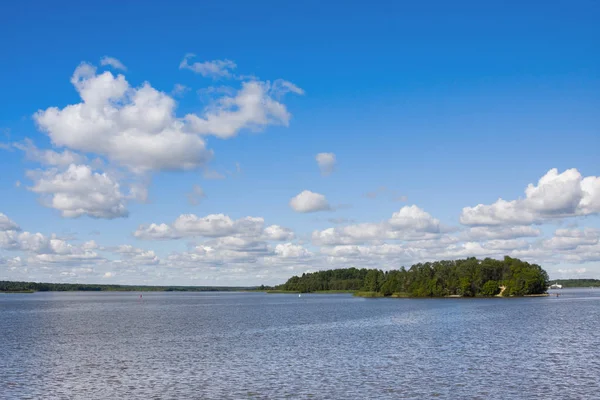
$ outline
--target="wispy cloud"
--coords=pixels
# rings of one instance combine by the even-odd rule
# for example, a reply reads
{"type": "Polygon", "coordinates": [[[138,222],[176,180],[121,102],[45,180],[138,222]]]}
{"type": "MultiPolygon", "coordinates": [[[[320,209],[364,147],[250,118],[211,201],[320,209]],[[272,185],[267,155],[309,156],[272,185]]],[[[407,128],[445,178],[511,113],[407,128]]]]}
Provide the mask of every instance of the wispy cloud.
{"type": "Polygon", "coordinates": [[[101,59],[100,64],[103,66],[109,66],[117,70],[119,70],[126,71],[127,69],[125,65],[120,61],[113,57],[111,57],[106,56],[101,59]]]}
{"type": "Polygon", "coordinates": [[[192,53],[188,53],[184,57],[179,66],[180,69],[185,69],[190,70],[202,76],[214,79],[229,78],[236,77],[233,73],[237,66],[233,61],[225,59],[226,60],[216,60],[201,62],[196,62],[190,63],[190,60],[196,56],[192,53]]]}

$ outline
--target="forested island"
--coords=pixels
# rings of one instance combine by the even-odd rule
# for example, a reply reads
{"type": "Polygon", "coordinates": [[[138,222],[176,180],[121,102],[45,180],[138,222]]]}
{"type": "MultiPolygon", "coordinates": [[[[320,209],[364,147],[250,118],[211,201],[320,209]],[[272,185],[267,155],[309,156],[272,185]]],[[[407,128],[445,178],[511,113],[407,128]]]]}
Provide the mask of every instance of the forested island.
{"type": "Polygon", "coordinates": [[[516,296],[539,295],[546,292],[549,280],[546,271],[538,265],[525,262],[514,258],[506,257],[502,260],[488,258],[481,260],[470,258],[459,260],[441,261],[416,264],[407,269],[384,271],[376,269],[366,269],[348,268],[314,272],[292,277],[285,283],[276,287],[276,291],[292,291],[305,293],[324,291],[355,291],[357,295],[368,297],[443,297],[452,296],[471,297],[516,296]]]}
{"type": "Polygon", "coordinates": [[[237,291],[256,290],[256,287],[221,287],[199,286],[155,286],[133,285],[113,285],[91,284],[50,283],[24,282],[0,281],[0,292],[19,293],[45,292],[52,291],[125,291],[148,292],[200,292],[223,291],[237,291]]]}

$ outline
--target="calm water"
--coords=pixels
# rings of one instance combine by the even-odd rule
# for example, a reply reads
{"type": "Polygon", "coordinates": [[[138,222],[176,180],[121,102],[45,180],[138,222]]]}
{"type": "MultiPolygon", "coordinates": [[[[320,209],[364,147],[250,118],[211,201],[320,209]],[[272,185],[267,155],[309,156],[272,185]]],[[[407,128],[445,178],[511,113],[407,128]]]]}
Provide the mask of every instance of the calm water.
{"type": "Polygon", "coordinates": [[[519,398],[598,398],[600,391],[600,289],[566,289],[560,297],[509,299],[361,299],[346,295],[273,295],[254,293],[146,293],[141,301],[136,293],[47,293],[0,295],[0,398],[128,399],[325,398],[335,399],[460,398],[502,399],[519,398]]]}

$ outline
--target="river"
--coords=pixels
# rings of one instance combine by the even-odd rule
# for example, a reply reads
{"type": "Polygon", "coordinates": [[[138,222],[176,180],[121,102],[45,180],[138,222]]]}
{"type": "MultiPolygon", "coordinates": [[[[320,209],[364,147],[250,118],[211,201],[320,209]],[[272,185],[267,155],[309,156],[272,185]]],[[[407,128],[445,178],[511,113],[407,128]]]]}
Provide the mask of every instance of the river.
{"type": "Polygon", "coordinates": [[[0,294],[0,399],[192,399],[274,399],[285,398],[352,399],[444,398],[453,399],[592,399],[600,394],[600,289],[561,289],[559,297],[471,299],[366,299],[343,295],[301,295],[252,293],[144,293],[142,298],[135,292],[0,294]]]}

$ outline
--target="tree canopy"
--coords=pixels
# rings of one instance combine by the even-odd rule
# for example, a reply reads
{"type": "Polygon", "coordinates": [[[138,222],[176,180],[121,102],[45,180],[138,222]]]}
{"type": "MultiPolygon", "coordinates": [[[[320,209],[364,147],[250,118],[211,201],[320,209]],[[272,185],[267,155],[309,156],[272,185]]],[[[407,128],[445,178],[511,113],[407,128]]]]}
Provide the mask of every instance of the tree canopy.
{"type": "Polygon", "coordinates": [[[538,265],[528,263],[515,258],[506,257],[502,260],[469,258],[460,260],[440,261],[415,264],[408,269],[403,267],[398,270],[383,271],[378,269],[361,269],[351,268],[320,271],[292,277],[285,283],[276,288],[280,290],[306,292],[333,290],[351,290],[373,292],[386,296],[401,294],[416,297],[462,296],[466,297],[483,296],[494,296],[500,293],[502,286],[506,289],[501,293],[505,296],[519,296],[545,293],[548,286],[548,274],[538,265]]]}

